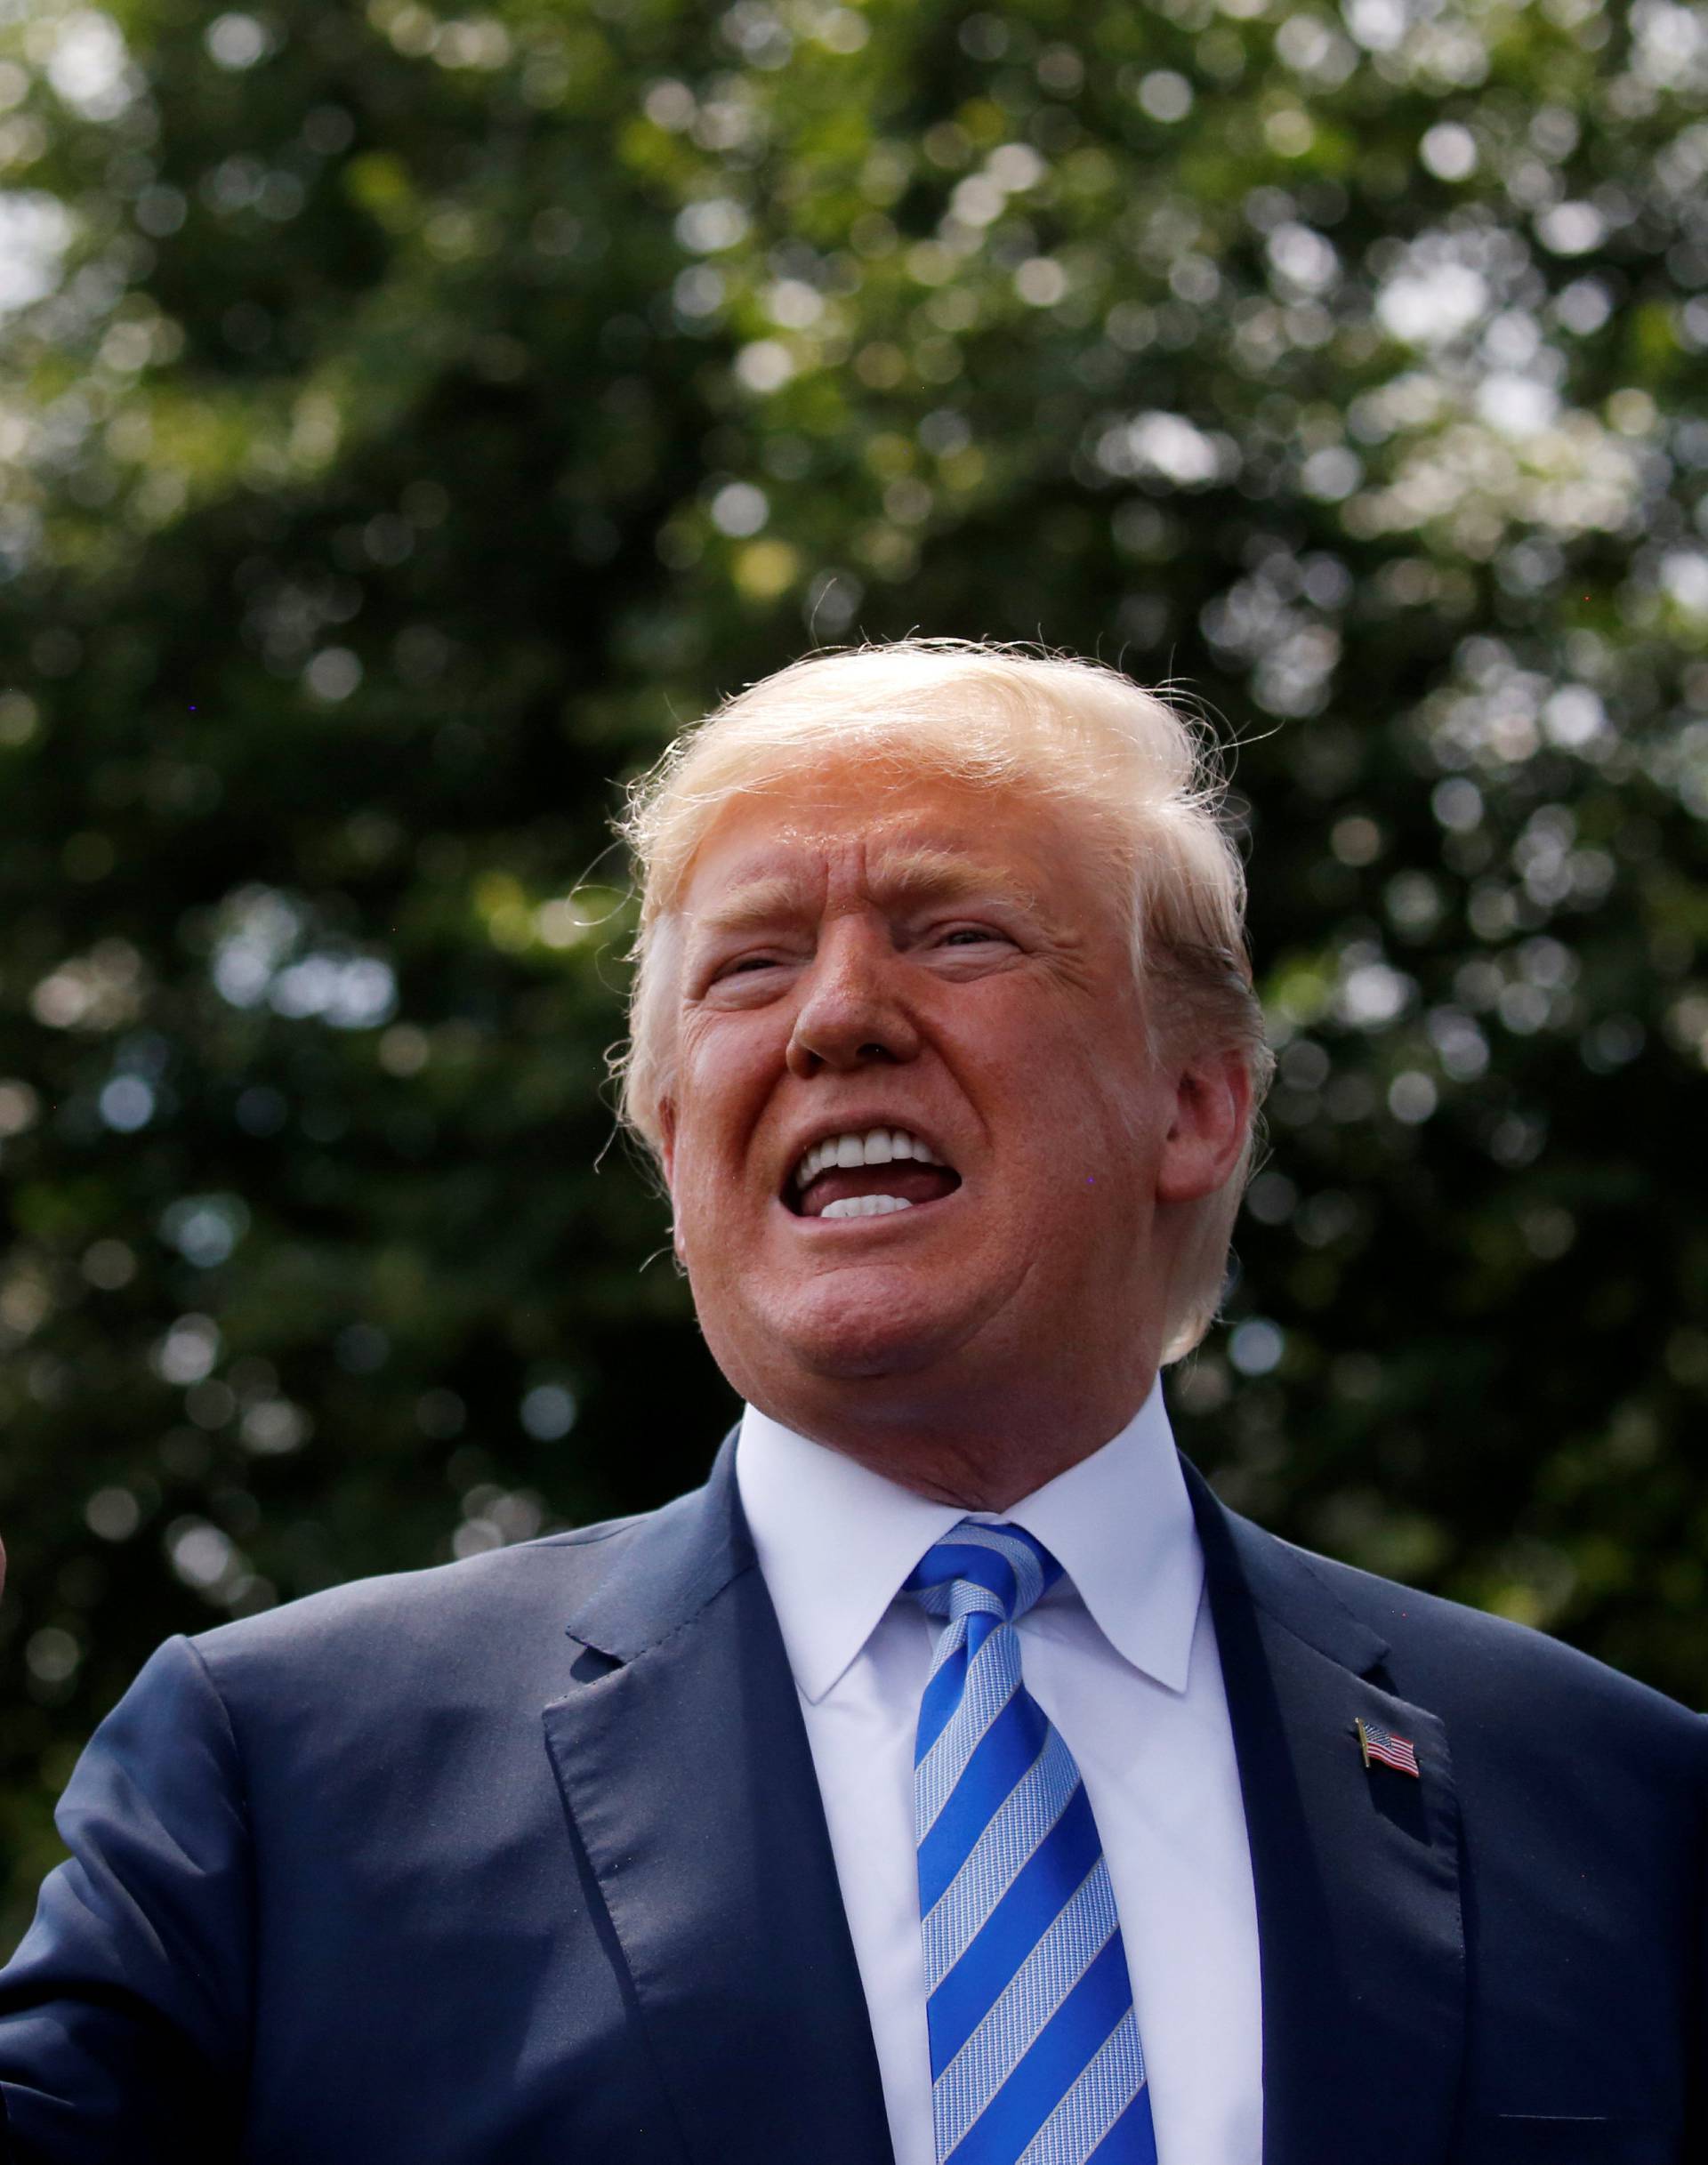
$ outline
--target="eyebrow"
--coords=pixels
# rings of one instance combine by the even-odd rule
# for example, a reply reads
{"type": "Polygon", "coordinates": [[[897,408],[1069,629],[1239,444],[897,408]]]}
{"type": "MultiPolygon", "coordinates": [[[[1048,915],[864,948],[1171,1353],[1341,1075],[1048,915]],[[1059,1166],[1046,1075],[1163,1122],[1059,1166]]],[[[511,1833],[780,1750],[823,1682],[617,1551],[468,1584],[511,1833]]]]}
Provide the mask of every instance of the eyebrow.
{"type": "MultiPolygon", "coordinates": [[[[887,855],[871,884],[875,897],[889,905],[993,899],[1023,909],[1035,909],[1038,897],[1006,870],[949,850],[919,848],[887,855]]],[[[691,914],[690,922],[697,935],[720,937],[760,930],[800,910],[803,897],[802,882],[786,874],[769,874],[745,882],[706,910],[691,914]]]]}

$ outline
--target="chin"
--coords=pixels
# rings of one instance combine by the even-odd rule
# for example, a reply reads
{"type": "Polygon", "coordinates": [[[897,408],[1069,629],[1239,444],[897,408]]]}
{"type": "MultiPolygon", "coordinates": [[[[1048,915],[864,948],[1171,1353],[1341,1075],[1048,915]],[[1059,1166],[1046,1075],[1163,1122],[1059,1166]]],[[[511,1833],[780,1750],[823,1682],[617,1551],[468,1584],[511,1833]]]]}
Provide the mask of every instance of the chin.
{"type": "Polygon", "coordinates": [[[808,1305],[811,1313],[754,1318],[759,1327],[749,1344],[763,1348],[761,1364],[769,1369],[780,1354],[802,1375],[826,1381],[850,1381],[917,1374],[955,1351],[967,1334],[955,1318],[922,1316],[917,1308],[900,1312],[892,1300],[863,1305],[829,1295],[808,1305]]]}
{"type": "Polygon", "coordinates": [[[934,1364],[938,1348],[911,1339],[904,1342],[875,1340],[797,1349],[799,1364],[818,1380],[836,1382],[869,1381],[916,1374],[934,1364]]]}

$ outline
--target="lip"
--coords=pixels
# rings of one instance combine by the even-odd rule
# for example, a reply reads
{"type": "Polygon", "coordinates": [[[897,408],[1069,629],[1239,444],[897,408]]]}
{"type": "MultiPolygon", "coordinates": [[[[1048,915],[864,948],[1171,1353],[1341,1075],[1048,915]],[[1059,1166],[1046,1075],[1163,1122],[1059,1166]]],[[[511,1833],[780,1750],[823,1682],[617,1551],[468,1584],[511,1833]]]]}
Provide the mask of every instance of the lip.
{"type": "Polygon", "coordinates": [[[773,1206],[791,1225],[810,1238],[836,1239],[858,1232],[898,1234],[906,1221],[922,1213],[931,1218],[954,1205],[965,1191],[964,1182],[947,1194],[931,1202],[909,1205],[907,1210],[869,1215],[837,1218],[811,1217],[794,1212],[781,1197],[774,1199],[773,1206]]]}

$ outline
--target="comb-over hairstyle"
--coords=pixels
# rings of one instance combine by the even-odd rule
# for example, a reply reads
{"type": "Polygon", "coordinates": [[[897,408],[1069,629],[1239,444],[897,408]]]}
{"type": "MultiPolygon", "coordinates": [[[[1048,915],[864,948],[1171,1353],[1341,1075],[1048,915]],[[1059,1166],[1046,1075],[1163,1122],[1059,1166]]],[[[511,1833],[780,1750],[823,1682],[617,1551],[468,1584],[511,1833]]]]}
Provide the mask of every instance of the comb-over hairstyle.
{"type": "MultiPolygon", "coordinates": [[[[681,902],[698,849],[719,815],[734,801],[777,796],[843,769],[858,774],[863,793],[939,777],[1062,809],[1108,868],[1112,892],[1124,898],[1134,976],[1146,997],[1154,1056],[1234,1049],[1244,1058],[1259,1103],[1273,1070],[1244,936],[1244,869],[1225,816],[1225,785],[1213,737],[1203,725],[1108,665],[1014,645],[942,639],[912,639],[814,654],[746,688],[678,736],[649,772],[632,784],[619,829],[637,863],[641,902],[631,1000],[631,1041],[615,1060],[622,1118],[657,1163],[661,1157],[661,1106],[673,1094],[681,902]]],[[[1201,1340],[1218,1310],[1229,1239],[1254,1151],[1255,1128],[1226,1185],[1197,1204],[1169,1296],[1164,1359],[1179,1359],[1201,1340]]]]}

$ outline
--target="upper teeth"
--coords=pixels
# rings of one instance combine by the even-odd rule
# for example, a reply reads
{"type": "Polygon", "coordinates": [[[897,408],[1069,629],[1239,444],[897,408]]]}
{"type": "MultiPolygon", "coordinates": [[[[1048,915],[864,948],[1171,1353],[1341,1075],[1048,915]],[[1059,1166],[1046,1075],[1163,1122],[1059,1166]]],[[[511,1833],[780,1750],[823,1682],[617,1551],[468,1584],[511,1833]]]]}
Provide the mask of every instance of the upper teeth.
{"type": "Polygon", "coordinates": [[[845,1168],[890,1163],[893,1160],[911,1158],[931,1165],[943,1163],[923,1141],[905,1130],[874,1129],[862,1133],[848,1132],[826,1139],[805,1151],[794,1171],[794,1184],[802,1188],[820,1172],[831,1167],[845,1168]]]}

